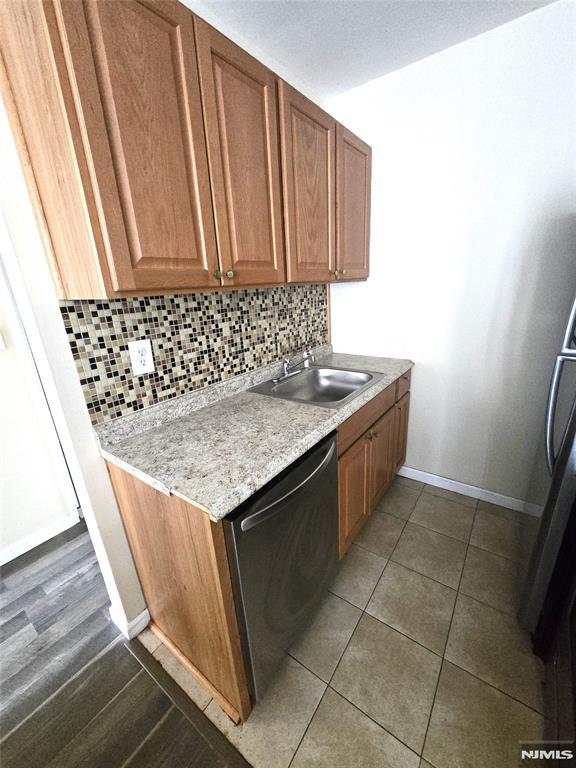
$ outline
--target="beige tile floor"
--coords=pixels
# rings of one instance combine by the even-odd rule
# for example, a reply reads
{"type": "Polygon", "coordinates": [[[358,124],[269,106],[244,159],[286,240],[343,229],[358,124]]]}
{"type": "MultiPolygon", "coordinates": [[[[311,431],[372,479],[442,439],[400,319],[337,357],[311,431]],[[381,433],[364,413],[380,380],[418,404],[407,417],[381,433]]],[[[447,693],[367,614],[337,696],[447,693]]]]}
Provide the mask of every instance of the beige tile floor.
{"type": "Polygon", "coordinates": [[[256,706],[247,723],[235,727],[153,637],[145,634],[140,639],[255,768],[514,768],[518,765],[519,742],[543,738],[542,667],[516,623],[517,580],[516,571],[522,532],[528,520],[521,514],[398,477],[343,561],[328,596],[307,632],[295,645],[264,699],[256,706]]]}

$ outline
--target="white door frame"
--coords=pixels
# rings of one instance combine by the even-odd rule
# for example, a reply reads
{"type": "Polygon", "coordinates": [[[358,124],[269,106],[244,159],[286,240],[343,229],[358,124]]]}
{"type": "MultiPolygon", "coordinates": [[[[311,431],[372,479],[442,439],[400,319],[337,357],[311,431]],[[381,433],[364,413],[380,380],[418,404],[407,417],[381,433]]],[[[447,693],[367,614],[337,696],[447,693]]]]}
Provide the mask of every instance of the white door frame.
{"type": "Polygon", "coordinates": [[[9,280],[41,379],[84,516],[110,598],[112,618],[126,636],[133,636],[149,623],[149,616],[121,520],[111,483],[94,434],[61,315],[51,273],[4,104],[0,100],[0,165],[2,172],[0,187],[0,209],[6,223],[1,233],[0,246],[9,280]]]}
{"type": "Polygon", "coordinates": [[[55,481],[63,495],[65,507],[56,519],[0,550],[0,566],[8,562],[76,524],[80,518],[80,505],[62,446],[51,411],[50,406],[15,299],[4,263],[6,259],[3,255],[10,244],[4,221],[0,212],[0,295],[4,297],[6,320],[9,324],[10,335],[23,353],[20,358],[30,389],[39,423],[38,427],[42,434],[41,438],[45,443],[52,457],[51,463],[55,473],[55,481]]]}

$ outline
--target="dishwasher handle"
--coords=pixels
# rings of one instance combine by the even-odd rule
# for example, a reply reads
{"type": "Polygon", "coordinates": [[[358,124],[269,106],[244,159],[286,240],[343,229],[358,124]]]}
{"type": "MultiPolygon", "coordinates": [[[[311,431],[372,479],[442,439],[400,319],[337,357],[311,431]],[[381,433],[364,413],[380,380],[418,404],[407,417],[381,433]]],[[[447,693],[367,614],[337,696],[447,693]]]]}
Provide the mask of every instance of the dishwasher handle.
{"type": "Polygon", "coordinates": [[[306,485],[326,467],[332,458],[336,447],[336,442],[333,441],[328,451],[318,466],[302,481],[287,493],[282,496],[262,509],[255,512],[243,519],[241,523],[241,530],[245,532],[259,525],[272,517],[280,511],[280,505],[292,496],[303,489],[306,485]]]}

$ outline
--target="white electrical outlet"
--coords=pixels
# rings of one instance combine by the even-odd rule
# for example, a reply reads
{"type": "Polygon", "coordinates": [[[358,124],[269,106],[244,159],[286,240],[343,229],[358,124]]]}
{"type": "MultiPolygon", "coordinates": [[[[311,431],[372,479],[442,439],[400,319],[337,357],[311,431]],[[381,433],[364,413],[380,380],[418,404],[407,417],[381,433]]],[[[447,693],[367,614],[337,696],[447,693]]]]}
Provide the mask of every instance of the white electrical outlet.
{"type": "Polygon", "coordinates": [[[146,339],[128,342],[128,348],[130,356],[132,371],[135,376],[139,376],[148,373],[154,372],[155,368],[150,340],[146,339]]]}

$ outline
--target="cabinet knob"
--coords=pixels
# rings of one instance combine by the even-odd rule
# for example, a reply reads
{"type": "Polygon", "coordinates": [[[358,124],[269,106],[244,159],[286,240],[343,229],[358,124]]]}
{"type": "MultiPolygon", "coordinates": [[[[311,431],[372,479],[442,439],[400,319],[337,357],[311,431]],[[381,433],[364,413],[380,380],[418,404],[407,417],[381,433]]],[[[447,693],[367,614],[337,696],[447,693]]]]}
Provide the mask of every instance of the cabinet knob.
{"type": "Polygon", "coordinates": [[[339,270],[333,270],[332,273],[336,278],[338,278],[339,272],[339,270]]]}
{"type": "Polygon", "coordinates": [[[221,280],[222,274],[221,270],[216,270],[214,273],[214,277],[221,280]]]}
{"type": "Polygon", "coordinates": [[[344,269],[340,271],[339,270],[339,275],[340,273],[343,277],[346,273],[346,270],[344,269]]]}
{"type": "Polygon", "coordinates": [[[226,277],[230,279],[232,279],[234,276],[234,271],[232,270],[228,270],[225,274],[226,277]]]}

